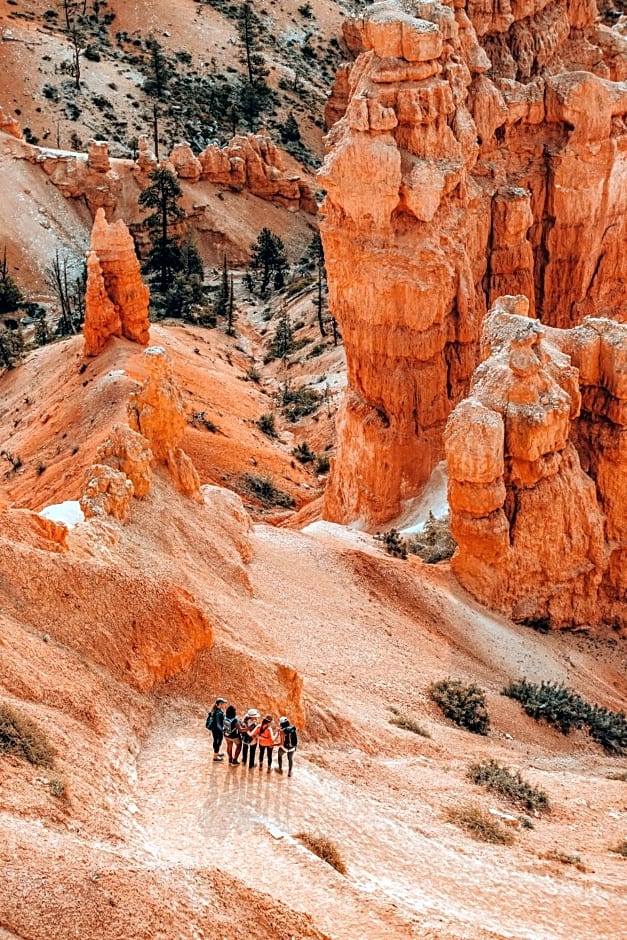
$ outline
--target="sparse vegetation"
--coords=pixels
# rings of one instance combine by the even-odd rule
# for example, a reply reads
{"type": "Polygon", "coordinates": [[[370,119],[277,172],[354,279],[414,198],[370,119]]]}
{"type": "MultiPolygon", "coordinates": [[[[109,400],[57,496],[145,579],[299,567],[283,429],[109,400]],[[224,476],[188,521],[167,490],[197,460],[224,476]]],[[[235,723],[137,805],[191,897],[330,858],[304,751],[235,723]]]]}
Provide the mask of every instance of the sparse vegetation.
{"type": "Polygon", "coordinates": [[[214,422],[208,417],[204,411],[194,411],[192,414],[190,423],[197,428],[206,430],[212,433],[216,433],[218,429],[214,422]]]}
{"type": "Polygon", "coordinates": [[[49,788],[52,795],[60,799],[67,799],[67,789],[65,781],[61,776],[53,776],[49,782],[49,788]]]}
{"type": "Polygon", "coordinates": [[[251,246],[251,260],[249,268],[249,285],[262,297],[266,297],[270,289],[271,283],[275,290],[280,290],[284,285],[288,263],[286,250],[282,239],[268,228],[264,226],[256,241],[251,246]]]}
{"type": "Polygon", "coordinates": [[[580,856],[578,854],[568,853],[557,849],[553,849],[541,855],[540,858],[547,860],[559,862],[561,864],[574,866],[581,871],[586,871],[585,867],[582,863],[580,856]]]}
{"type": "Polygon", "coordinates": [[[267,436],[271,438],[277,438],[277,432],[275,424],[275,416],[271,413],[263,413],[255,423],[258,428],[267,436]]]}
{"type": "Polygon", "coordinates": [[[395,710],[395,714],[389,719],[389,723],[403,729],[425,738],[430,738],[431,736],[429,732],[414,719],[395,710]]]}
{"type": "Polygon", "coordinates": [[[573,729],[586,728],[593,739],[603,746],[606,752],[620,756],[627,753],[627,719],[624,713],[611,711],[603,707],[590,704],[578,694],[561,685],[549,682],[531,683],[525,679],[513,683],[504,690],[504,694],[520,702],[526,713],[538,721],[544,720],[549,724],[555,726],[566,736],[573,729]]]}
{"type": "Polygon", "coordinates": [[[387,553],[395,557],[403,559],[407,559],[407,548],[405,540],[400,535],[397,529],[393,528],[385,532],[380,532],[375,534],[374,538],[382,543],[387,553]]]}
{"type": "Polygon", "coordinates": [[[310,387],[304,385],[297,388],[293,388],[286,384],[281,391],[280,396],[280,400],[283,408],[283,412],[288,421],[295,423],[300,419],[314,413],[320,406],[323,396],[319,391],[310,387]]]}
{"type": "Polygon", "coordinates": [[[623,858],[627,858],[627,840],[623,840],[616,845],[610,848],[610,852],[617,854],[623,857],[623,858]]]}
{"type": "Polygon", "coordinates": [[[318,835],[308,831],[300,831],[294,835],[306,848],[343,875],[347,874],[347,869],[342,857],[336,845],[329,839],[323,836],[318,835]]]}
{"type": "Polygon", "coordinates": [[[0,702],[0,751],[11,754],[36,766],[51,767],[53,763],[53,750],[44,731],[33,721],[25,715],[21,714],[5,703],[0,702]]]}
{"type": "Polygon", "coordinates": [[[407,546],[409,552],[418,556],[425,562],[429,564],[434,564],[452,557],[457,545],[450,532],[450,525],[448,517],[441,519],[436,519],[430,511],[423,531],[409,538],[407,546]]]}
{"type": "Polygon", "coordinates": [[[513,772],[507,767],[494,760],[486,760],[471,765],[467,775],[472,782],[497,793],[517,805],[529,811],[545,811],[549,809],[549,799],[547,793],[543,790],[533,786],[523,779],[519,771],[513,772]]]}
{"type": "Polygon", "coordinates": [[[467,831],[474,839],[494,844],[509,845],[513,843],[513,835],[488,812],[478,805],[471,803],[448,808],[446,814],[448,821],[467,831]]]}
{"type": "Polygon", "coordinates": [[[290,509],[295,506],[295,501],[289,494],[277,488],[270,478],[261,476],[251,475],[245,475],[244,480],[244,484],[246,489],[250,494],[261,502],[267,505],[272,505],[290,509]]]}
{"type": "Polygon", "coordinates": [[[466,685],[460,681],[447,678],[431,685],[428,690],[429,696],[442,710],[446,717],[472,732],[483,735],[487,734],[490,724],[485,701],[485,691],[473,683],[466,685]]]}
{"type": "Polygon", "coordinates": [[[305,441],[298,444],[292,451],[292,455],[302,464],[312,463],[315,459],[316,455],[310,448],[307,442],[305,441]]]}

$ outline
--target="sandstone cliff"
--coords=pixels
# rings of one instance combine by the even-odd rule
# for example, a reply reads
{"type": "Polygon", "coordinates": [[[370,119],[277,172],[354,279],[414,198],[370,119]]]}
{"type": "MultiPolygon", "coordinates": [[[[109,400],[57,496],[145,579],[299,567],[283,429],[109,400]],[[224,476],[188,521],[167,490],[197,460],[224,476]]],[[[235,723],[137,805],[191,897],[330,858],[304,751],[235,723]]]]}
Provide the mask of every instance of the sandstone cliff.
{"type": "Polygon", "coordinates": [[[349,387],[338,425],[338,454],[326,495],[325,515],[332,520],[379,524],[397,515],[403,500],[417,493],[442,455],[442,432],[448,413],[465,393],[477,360],[481,325],[488,305],[503,293],[525,293],[541,321],[561,327],[573,326],[589,313],[621,319],[627,317],[623,244],[627,234],[627,189],[624,185],[626,85],[623,80],[626,44],[620,36],[595,25],[596,7],[587,3],[457,4],[390,0],[374,4],[344,27],[348,46],[359,55],[349,73],[341,71],[328,112],[329,118],[344,113],[329,135],[329,153],[320,175],[327,192],[322,229],[329,278],[330,305],[341,326],[347,353],[349,387]]]}
{"type": "Polygon", "coordinates": [[[149,325],[148,312],[149,290],[142,280],[133,240],[125,223],[121,219],[111,225],[107,223],[104,211],[101,207],[97,212],[91,235],[91,247],[87,261],[87,283],[85,305],[84,337],[86,355],[92,356],[100,352],[109,336],[123,336],[144,346],[149,340],[149,325]]]}
{"type": "Polygon", "coordinates": [[[627,615],[627,521],[625,479],[627,460],[627,387],[625,383],[627,327],[608,320],[587,318],[582,325],[569,330],[551,329],[526,316],[528,305],[525,297],[499,298],[485,321],[482,343],[485,359],[474,373],[470,396],[451,413],[445,433],[452,532],[459,546],[451,564],[459,580],[481,601],[521,621],[562,626],[588,625],[604,622],[624,626],[627,615]]]}

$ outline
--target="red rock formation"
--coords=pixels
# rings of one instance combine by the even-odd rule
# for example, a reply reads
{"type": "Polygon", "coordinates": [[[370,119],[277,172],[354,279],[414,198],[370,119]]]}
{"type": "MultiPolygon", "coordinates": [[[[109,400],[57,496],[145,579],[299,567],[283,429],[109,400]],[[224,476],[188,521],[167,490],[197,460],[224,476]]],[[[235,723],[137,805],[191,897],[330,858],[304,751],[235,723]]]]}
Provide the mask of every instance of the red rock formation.
{"type": "MultiPolygon", "coordinates": [[[[315,214],[317,210],[314,194],[308,184],[297,175],[287,173],[283,153],[265,133],[235,136],[224,149],[214,145],[206,148],[198,157],[202,169],[200,178],[239,191],[245,188],[255,195],[293,210],[301,209],[315,214]]],[[[170,160],[176,165],[174,158],[178,154],[176,147],[170,160]]]]}
{"type": "Polygon", "coordinates": [[[122,184],[119,173],[111,165],[108,153],[108,144],[102,141],[90,140],[87,155],[44,148],[33,148],[31,159],[40,166],[65,198],[84,198],[93,216],[101,208],[110,216],[116,207],[122,188],[122,184]]]}
{"type": "Polygon", "coordinates": [[[19,122],[14,118],[9,115],[4,113],[2,108],[0,108],[0,131],[10,135],[18,139],[23,139],[23,134],[19,122]]]}
{"type": "Polygon", "coordinates": [[[79,502],[85,518],[104,518],[108,516],[113,517],[124,524],[127,520],[134,491],[133,484],[124,473],[109,466],[98,464],[94,464],[88,468],[83,485],[79,502]]]}
{"type": "Polygon", "coordinates": [[[627,315],[624,286],[627,197],[623,167],[627,137],[622,117],[627,111],[627,88],[608,79],[618,73],[623,40],[595,43],[594,8],[587,3],[468,4],[467,11],[421,0],[406,4],[389,0],[371,6],[344,28],[352,49],[361,51],[349,74],[337,83],[332,109],[339,114],[345,94],[346,110],[329,135],[330,152],[320,175],[327,192],[322,230],[329,280],[330,307],[340,324],[346,347],[349,387],[339,421],[338,453],[326,495],[325,516],[338,521],[362,520],[375,526],[398,514],[403,500],[417,493],[442,454],[442,431],[449,411],[465,393],[478,356],[479,333],[487,305],[503,292],[526,292],[544,322],[569,327],[591,312],[620,319],[627,315]],[[573,71],[583,66],[598,74],[573,71]]]}
{"type": "Polygon", "coordinates": [[[189,144],[185,143],[179,143],[173,149],[169,159],[175,172],[181,179],[185,179],[191,182],[197,182],[200,178],[203,169],[201,163],[195,156],[189,144]]]}
{"type": "Polygon", "coordinates": [[[85,314],[83,326],[83,334],[85,343],[84,352],[86,356],[94,356],[99,354],[110,336],[121,336],[122,326],[118,309],[108,297],[101,268],[97,254],[93,251],[89,251],[87,255],[87,279],[85,299],[85,314]]]}
{"type": "Polygon", "coordinates": [[[566,331],[551,329],[526,316],[528,305],[524,296],[499,298],[485,321],[482,343],[486,357],[473,376],[471,395],[451,413],[445,434],[452,532],[459,546],[451,565],[460,582],[481,601],[521,621],[547,621],[558,627],[608,622],[625,625],[627,612],[627,524],[625,474],[627,463],[627,385],[624,380],[627,328],[610,321],[587,319],[583,325],[566,331]]]}
{"type": "Polygon", "coordinates": [[[131,340],[146,345],[149,340],[149,324],[148,313],[149,289],[142,281],[139,264],[135,251],[133,240],[124,222],[120,220],[112,224],[107,223],[104,210],[99,209],[95,218],[91,236],[91,250],[97,257],[101,268],[107,295],[115,307],[120,318],[122,335],[131,340]]]}
{"type": "Polygon", "coordinates": [[[198,475],[188,455],[179,447],[186,425],[185,414],[180,394],[173,379],[168,358],[163,348],[156,346],[146,350],[144,355],[149,374],[147,379],[138,391],[133,394],[129,401],[129,423],[132,429],[140,433],[148,440],[156,461],[166,466],[177,489],[199,502],[203,502],[198,475]]]}
{"type": "Polygon", "coordinates": [[[146,438],[132,430],[128,425],[117,424],[112,427],[108,437],[97,449],[95,459],[96,464],[106,465],[122,473],[129,478],[133,486],[133,495],[139,499],[143,498],[150,490],[152,483],[152,475],[151,466],[153,459],[153,454],[146,438]]]}

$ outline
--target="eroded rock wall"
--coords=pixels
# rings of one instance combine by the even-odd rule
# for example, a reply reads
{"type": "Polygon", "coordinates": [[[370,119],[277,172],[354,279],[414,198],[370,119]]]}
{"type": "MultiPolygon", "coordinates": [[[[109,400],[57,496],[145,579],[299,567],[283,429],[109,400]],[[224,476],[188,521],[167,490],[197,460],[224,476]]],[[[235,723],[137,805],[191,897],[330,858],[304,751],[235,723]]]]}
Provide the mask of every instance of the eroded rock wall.
{"type": "Polygon", "coordinates": [[[524,293],[543,322],[570,328],[589,313],[627,320],[624,245],[627,232],[626,134],[627,84],[613,80],[622,75],[625,40],[595,25],[595,6],[587,2],[489,2],[447,5],[430,0],[386,0],[347,22],[345,40],[358,57],[350,70],[339,74],[327,115],[342,115],[329,134],[329,153],[320,175],[327,192],[322,230],[329,281],[331,309],[341,326],[346,348],[349,385],[339,421],[338,453],[327,491],[324,515],[333,520],[379,525],[398,514],[405,499],[417,494],[442,454],[442,431],[450,410],[465,394],[478,357],[481,325],[488,306],[504,293],[524,293]]]}
{"type": "Polygon", "coordinates": [[[470,395],[451,413],[445,433],[452,532],[459,546],[451,564],[458,579],[478,599],[520,621],[561,627],[605,623],[624,626],[627,616],[627,580],[625,574],[627,527],[625,472],[627,465],[627,393],[625,361],[627,354],[627,327],[608,320],[587,318],[582,325],[569,330],[550,329],[527,315],[528,301],[522,296],[499,298],[486,318],[481,345],[485,358],[473,376],[470,395]]]}

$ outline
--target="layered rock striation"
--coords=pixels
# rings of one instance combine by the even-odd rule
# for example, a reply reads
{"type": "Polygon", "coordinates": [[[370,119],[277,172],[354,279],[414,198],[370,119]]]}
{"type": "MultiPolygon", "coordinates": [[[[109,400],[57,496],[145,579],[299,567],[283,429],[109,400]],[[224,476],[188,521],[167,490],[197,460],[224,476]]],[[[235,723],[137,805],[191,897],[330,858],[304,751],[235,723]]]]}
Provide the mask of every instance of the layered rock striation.
{"type": "Polygon", "coordinates": [[[123,220],[108,225],[103,208],[96,213],[91,236],[91,248],[87,257],[87,279],[83,333],[85,342],[85,355],[96,356],[102,349],[110,336],[122,336],[145,346],[149,340],[149,320],[148,316],[149,290],[142,280],[139,263],[132,238],[123,220]]]}
{"type": "Polygon", "coordinates": [[[473,375],[470,395],[453,410],[445,431],[452,532],[459,546],[451,564],[457,578],[476,598],[520,621],[561,627],[605,623],[619,626],[627,621],[627,484],[627,327],[609,320],[587,318],[582,325],[566,330],[548,328],[529,316],[525,296],[499,298],[484,324],[482,347],[485,358],[473,375]]]}
{"type": "Polygon", "coordinates": [[[465,395],[478,358],[481,327],[488,306],[504,293],[528,295],[531,310],[548,324],[570,328],[588,314],[627,320],[625,241],[627,220],[625,176],[627,89],[623,76],[625,40],[595,25],[595,7],[589,3],[462,4],[447,5],[431,0],[391,0],[374,4],[344,27],[347,44],[358,56],[350,71],[341,70],[327,113],[330,118],[342,115],[329,133],[329,153],[319,176],[327,191],[322,231],[329,281],[330,308],[342,327],[350,381],[338,425],[338,452],[324,503],[326,518],[377,525],[397,515],[404,500],[417,494],[443,453],[442,433],[449,411],[465,395]]]}

